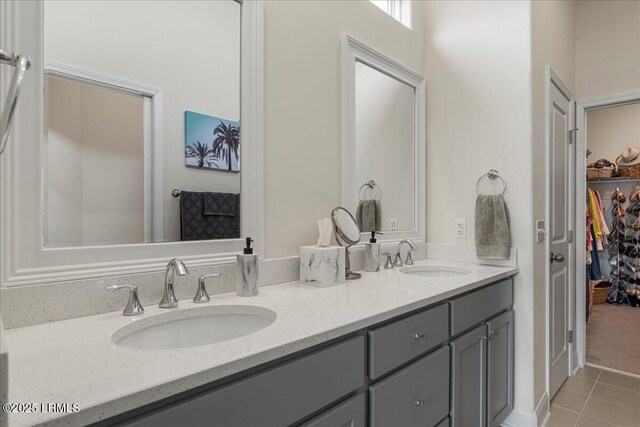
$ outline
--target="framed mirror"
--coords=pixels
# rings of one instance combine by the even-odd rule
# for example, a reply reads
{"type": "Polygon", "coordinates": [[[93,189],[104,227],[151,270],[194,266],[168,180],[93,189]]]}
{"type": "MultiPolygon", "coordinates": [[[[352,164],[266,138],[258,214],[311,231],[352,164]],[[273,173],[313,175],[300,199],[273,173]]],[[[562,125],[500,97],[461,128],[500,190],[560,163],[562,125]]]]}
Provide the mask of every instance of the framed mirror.
{"type": "Polygon", "coordinates": [[[425,122],[424,107],[425,99],[424,78],[420,75],[349,36],[345,36],[343,42],[343,124],[342,147],[343,159],[342,182],[342,198],[344,207],[354,213],[363,241],[371,231],[384,231],[384,236],[379,240],[390,242],[407,238],[417,241],[425,241],[425,147],[424,136],[425,122]]]}
{"type": "Polygon", "coordinates": [[[88,1],[46,1],[38,2],[2,2],[3,46],[30,54],[33,68],[25,79],[9,151],[2,158],[2,285],[17,285],[157,270],[176,255],[192,266],[230,261],[242,249],[245,235],[256,239],[258,252],[262,253],[262,153],[262,2],[227,0],[212,2],[190,1],[88,1]]]}

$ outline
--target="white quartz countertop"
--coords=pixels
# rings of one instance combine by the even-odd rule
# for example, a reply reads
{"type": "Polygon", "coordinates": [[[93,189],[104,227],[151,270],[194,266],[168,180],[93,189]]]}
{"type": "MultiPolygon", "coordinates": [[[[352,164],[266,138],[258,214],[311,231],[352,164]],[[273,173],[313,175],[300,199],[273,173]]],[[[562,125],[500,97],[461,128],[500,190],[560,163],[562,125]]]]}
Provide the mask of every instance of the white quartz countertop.
{"type": "MultiPolygon", "coordinates": [[[[73,413],[34,413],[9,415],[9,426],[44,424],[53,425],[83,425],[101,420],[265,363],[465,292],[517,273],[517,267],[502,267],[428,260],[422,260],[415,265],[440,265],[470,269],[469,275],[426,278],[406,275],[395,269],[363,274],[362,279],[327,288],[318,288],[295,282],[262,287],[258,296],[242,298],[232,293],[213,295],[208,305],[249,305],[270,309],[278,315],[276,321],[264,329],[250,335],[224,342],[204,346],[169,350],[141,350],[116,346],[111,339],[114,332],[121,327],[136,321],[137,317],[124,317],[120,311],[7,330],[2,332],[9,351],[9,403],[59,403],[78,404],[80,411],[73,413]]],[[[145,307],[144,318],[168,312],[155,306],[145,307]]],[[[181,300],[177,310],[203,305],[181,300]]]]}

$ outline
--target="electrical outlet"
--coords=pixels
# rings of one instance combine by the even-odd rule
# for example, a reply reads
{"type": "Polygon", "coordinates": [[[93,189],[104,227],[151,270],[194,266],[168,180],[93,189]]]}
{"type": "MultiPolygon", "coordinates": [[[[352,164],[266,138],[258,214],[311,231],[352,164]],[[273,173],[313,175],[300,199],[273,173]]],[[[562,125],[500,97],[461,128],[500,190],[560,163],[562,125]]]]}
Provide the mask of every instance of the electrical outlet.
{"type": "Polygon", "coordinates": [[[398,229],[398,219],[396,218],[390,218],[389,220],[390,226],[390,230],[393,231],[397,231],[398,229]]]}
{"type": "Polygon", "coordinates": [[[466,220],[462,219],[457,219],[456,222],[456,228],[455,232],[456,234],[456,238],[460,238],[465,239],[466,237],[466,220]]]}

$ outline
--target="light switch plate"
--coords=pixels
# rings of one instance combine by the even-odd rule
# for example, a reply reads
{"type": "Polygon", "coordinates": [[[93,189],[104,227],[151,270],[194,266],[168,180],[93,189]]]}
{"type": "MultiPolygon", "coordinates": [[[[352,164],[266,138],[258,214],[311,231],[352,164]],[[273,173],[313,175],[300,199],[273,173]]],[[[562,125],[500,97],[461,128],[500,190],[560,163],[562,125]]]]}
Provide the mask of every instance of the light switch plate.
{"type": "Polygon", "coordinates": [[[397,231],[398,229],[398,219],[396,218],[391,218],[389,219],[390,225],[390,230],[393,231],[397,231]]]}

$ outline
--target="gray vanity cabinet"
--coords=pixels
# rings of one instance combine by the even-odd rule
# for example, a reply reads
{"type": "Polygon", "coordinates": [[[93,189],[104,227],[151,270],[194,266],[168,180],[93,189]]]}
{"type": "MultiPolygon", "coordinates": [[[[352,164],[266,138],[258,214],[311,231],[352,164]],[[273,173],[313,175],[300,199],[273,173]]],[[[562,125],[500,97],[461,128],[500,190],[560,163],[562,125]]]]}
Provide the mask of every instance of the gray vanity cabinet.
{"type": "Polygon", "coordinates": [[[306,417],[364,386],[365,358],[365,346],[364,337],[358,336],[305,356],[230,384],[182,401],[141,417],[124,423],[124,425],[137,427],[186,426],[211,426],[238,427],[271,426],[276,427],[290,425],[306,417]]]}
{"type": "Polygon", "coordinates": [[[451,342],[452,360],[452,370],[451,425],[455,427],[478,426],[499,426],[513,408],[513,312],[511,310],[495,317],[451,342]]]}
{"type": "Polygon", "coordinates": [[[487,400],[487,408],[488,412],[487,425],[492,426],[499,426],[509,414],[513,406],[513,379],[514,359],[513,355],[514,347],[514,333],[513,324],[514,312],[510,310],[494,318],[487,322],[488,333],[487,352],[487,400]]]}
{"type": "Polygon", "coordinates": [[[451,405],[450,422],[453,427],[482,426],[499,426],[513,408],[513,312],[510,308],[513,302],[512,280],[508,279],[491,285],[450,301],[451,311],[451,335],[462,334],[451,341],[451,405]]]}
{"type": "Polygon", "coordinates": [[[101,421],[98,425],[120,425],[141,427],[174,426],[236,426],[375,427],[417,426],[434,427],[491,427],[500,425],[513,408],[513,358],[514,322],[512,279],[507,279],[356,332],[352,335],[274,363],[270,366],[224,383],[210,384],[206,390],[174,397],[115,419],[101,421]]]}
{"type": "Polygon", "coordinates": [[[304,427],[365,427],[365,398],[362,393],[358,393],[355,397],[349,399],[345,402],[337,405],[314,419],[302,425],[304,427]]]}
{"type": "Polygon", "coordinates": [[[486,378],[487,374],[486,365],[486,333],[487,327],[483,324],[451,342],[452,361],[451,378],[452,385],[451,408],[451,426],[467,427],[486,426],[486,395],[487,383],[486,378]]]}
{"type": "Polygon", "coordinates": [[[370,423],[371,427],[420,426],[434,426],[449,413],[449,347],[445,346],[431,354],[422,358],[396,373],[376,383],[369,388],[370,404],[370,423]]]}

